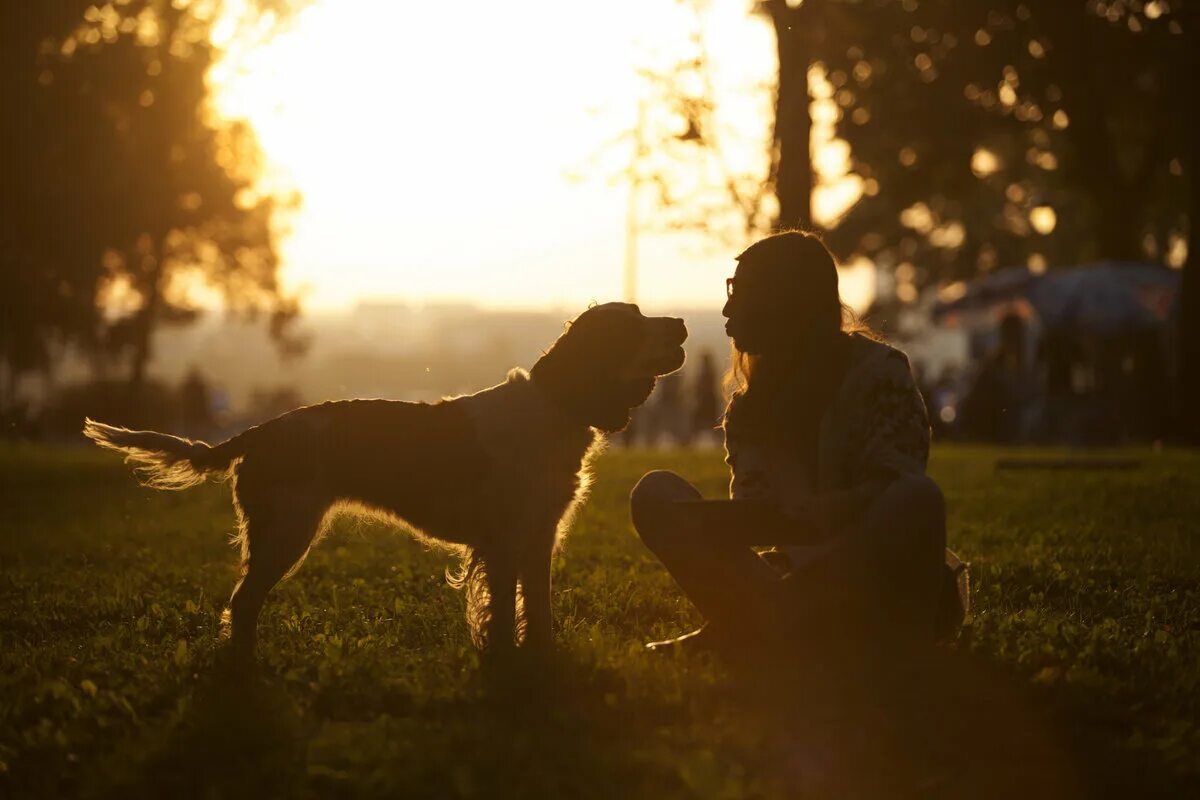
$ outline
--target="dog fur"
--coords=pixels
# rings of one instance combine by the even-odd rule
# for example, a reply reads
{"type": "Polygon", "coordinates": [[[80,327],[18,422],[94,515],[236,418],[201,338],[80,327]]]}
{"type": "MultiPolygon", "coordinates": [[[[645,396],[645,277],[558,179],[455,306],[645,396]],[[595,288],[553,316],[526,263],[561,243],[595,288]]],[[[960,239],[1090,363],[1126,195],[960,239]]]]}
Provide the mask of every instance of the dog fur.
{"type": "Polygon", "coordinates": [[[272,587],[299,567],[333,510],[347,507],[391,518],[419,535],[462,550],[463,568],[450,582],[466,589],[468,623],[476,646],[505,651],[521,642],[541,650],[551,647],[550,569],[552,556],[589,484],[588,463],[608,433],[628,424],[630,411],[648,398],[657,378],[681,368],[686,330],[681,319],[644,316],[635,305],[611,303],[590,308],[574,320],[529,372],[513,369],[505,382],[477,393],[430,404],[383,400],[337,401],[296,409],[215,446],[151,431],[133,431],[87,420],[83,432],[101,446],[125,453],[147,487],[184,490],[212,476],[231,477],[243,571],[224,614],[235,658],[254,659],[258,616],[272,587]]]}

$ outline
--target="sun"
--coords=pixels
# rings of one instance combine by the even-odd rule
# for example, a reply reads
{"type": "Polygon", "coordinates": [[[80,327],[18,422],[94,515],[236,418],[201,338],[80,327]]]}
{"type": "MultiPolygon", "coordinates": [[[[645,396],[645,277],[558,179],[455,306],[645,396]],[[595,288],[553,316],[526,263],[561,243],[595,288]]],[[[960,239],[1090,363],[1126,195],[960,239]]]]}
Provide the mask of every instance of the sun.
{"type": "MultiPolygon", "coordinates": [[[[514,3],[403,3],[378,0],[318,0],[305,6],[274,36],[232,24],[218,25],[213,37],[222,54],[210,73],[214,108],[221,119],[248,121],[267,157],[266,188],[296,190],[304,197],[301,207],[287,218],[281,253],[285,286],[302,290],[308,308],[348,307],[360,299],[453,300],[496,306],[554,306],[620,299],[627,188],[602,179],[572,182],[566,174],[637,115],[639,60],[678,41],[680,5],[669,0],[615,0],[582,13],[576,4],[537,0],[514,3]]],[[[711,5],[713,50],[737,54],[724,62],[731,101],[750,128],[768,132],[769,80],[775,69],[771,31],[738,0],[719,0],[711,5]],[[745,102],[748,91],[761,92],[757,104],[745,102]]],[[[638,244],[642,259],[640,297],[651,306],[719,305],[732,253],[650,236],[638,244]]],[[[231,21],[245,10],[244,1],[227,6],[231,21]]]]}

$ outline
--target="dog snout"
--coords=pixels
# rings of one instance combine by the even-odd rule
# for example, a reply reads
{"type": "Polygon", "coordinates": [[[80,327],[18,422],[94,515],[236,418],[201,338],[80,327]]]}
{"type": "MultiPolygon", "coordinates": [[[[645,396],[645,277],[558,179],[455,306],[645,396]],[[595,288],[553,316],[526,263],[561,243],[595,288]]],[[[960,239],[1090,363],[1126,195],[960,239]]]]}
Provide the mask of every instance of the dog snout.
{"type": "Polygon", "coordinates": [[[688,336],[688,332],[683,319],[679,318],[668,318],[671,333],[673,337],[674,344],[681,345],[685,342],[688,336]]]}

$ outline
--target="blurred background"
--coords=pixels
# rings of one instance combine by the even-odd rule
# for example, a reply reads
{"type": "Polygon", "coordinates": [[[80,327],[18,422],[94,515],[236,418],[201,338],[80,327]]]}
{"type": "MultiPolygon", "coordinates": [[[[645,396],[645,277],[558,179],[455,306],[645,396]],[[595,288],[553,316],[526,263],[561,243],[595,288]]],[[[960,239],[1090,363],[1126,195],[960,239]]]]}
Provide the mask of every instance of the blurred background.
{"type": "Polygon", "coordinates": [[[0,252],[0,437],[74,442],[83,416],[213,439],[306,402],[359,395],[428,401],[497,384],[511,365],[529,365],[587,303],[625,299],[688,319],[689,366],[661,384],[624,439],[637,444],[715,444],[727,350],[720,311],[737,252],[776,227],[819,229],[841,262],[843,298],[910,354],[939,438],[1081,444],[1196,440],[1200,354],[1196,276],[1200,4],[1191,0],[802,0],[651,0],[401,3],[366,0],[45,0],[3,3],[0,252]]]}

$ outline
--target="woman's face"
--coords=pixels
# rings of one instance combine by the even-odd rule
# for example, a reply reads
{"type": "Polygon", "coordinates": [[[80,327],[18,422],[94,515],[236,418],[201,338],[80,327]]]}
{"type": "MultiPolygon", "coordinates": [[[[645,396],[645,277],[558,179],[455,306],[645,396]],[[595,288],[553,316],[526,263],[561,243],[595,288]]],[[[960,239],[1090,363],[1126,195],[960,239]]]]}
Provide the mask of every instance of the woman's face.
{"type": "Polygon", "coordinates": [[[727,318],[725,329],[739,351],[752,355],[760,355],[784,338],[783,331],[789,326],[786,310],[791,305],[769,278],[769,271],[746,262],[739,262],[734,276],[727,285],[727,301],[722,311],[723,316],[727,318]]]}

